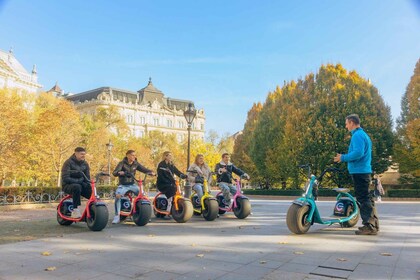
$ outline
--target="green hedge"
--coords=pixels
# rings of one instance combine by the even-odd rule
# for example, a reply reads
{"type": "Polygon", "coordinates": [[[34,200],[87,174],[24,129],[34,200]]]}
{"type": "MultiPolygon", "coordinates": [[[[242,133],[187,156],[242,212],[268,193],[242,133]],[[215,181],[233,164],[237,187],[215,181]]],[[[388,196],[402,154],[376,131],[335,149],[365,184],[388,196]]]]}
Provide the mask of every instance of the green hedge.
{"type": "MultiPolygon", "coordinates": [[[[244,194],[249,195],[262,195],[285,196],[300,196],[303,194],[303,190],[299,189],[296,189],[278,190],[279,189],[271,190],[246,189],[248,190],[243,190],[244,194]]],[[[388,190],[385,195],[385,197],[389,197],[412,198],[420,198],[420,189],[400,189],[396,190],[388,190]]],[[[318,193],[320,197],[335,197],[338,193],[331,189],[319,189],[318,193]]],[[[354,195],[354,193],[351,189],[350,194],[354,195]]]]}
{"type": "Polygon", "coordinates": [[[387,195],[388,197],[407,198],[420,198],[420,189],[402,189],[398,190],[389,190],[387,191],[387,195]]]}

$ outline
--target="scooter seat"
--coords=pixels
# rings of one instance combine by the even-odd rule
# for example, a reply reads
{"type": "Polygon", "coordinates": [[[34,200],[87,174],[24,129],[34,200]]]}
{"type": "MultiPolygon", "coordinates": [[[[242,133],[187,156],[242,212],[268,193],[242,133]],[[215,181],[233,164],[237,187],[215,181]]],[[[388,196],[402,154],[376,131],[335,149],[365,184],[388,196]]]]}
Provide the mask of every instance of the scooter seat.
{"type": "Polygon", "coordinates": [[[339,193],[348,193],[350,190],[351,189],[345,188],[334,188],[333,190],[339,193]]]}

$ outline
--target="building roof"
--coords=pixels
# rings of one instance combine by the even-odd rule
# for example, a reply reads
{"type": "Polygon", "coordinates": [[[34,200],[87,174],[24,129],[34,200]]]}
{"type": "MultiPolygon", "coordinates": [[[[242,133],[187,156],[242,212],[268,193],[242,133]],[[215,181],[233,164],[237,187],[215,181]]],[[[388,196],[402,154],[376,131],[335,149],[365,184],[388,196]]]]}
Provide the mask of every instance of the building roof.
{"type": "Polygon", "coordinates": [[[21,74],[30,75],[19,61],[14,57],[12,49],[8,52],[6,52],[2,50],[0,50],[0,59],[9,67],[11,68],[9,69],[17,74],[21,74]]]}
{"type": "Polygon", "coordinates": [[[66,96],[67,99],[76,103],[88,101],[98,99],[99,94],[106,94],[110,96],[111,100],[141,105],[150,105],[156,101],[162,105],[170,108],[180,110],[180,109],[184,110],[188,105],[190,103],[194,104],[192,101],[186,100],[167,98],[162,91],[156,88],[153,84],[150,77],[149,80],[148,85],[136,92],[131,91],[127,90],[110,87],[102,87],[72,95],[66,96]]]}
{"type": "Polygon", "coordinates": [[[59,86],[57,81],[56,84],[47,92],[56,92],[61,93],[62,91],[62,90],[59,86]]]}

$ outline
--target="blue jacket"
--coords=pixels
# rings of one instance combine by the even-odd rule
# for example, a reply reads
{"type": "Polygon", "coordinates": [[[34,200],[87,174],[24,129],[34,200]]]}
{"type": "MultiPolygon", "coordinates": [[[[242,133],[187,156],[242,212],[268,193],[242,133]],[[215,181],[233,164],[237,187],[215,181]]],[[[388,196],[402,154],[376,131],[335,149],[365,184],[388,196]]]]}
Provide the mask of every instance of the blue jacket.
{"type": "Polygon", "coordinates": [[[348,163],[348,170],[350,174],[368,174],[372,173],[371,163],[372,151],[372,143],[369,137],[362,128],[357,128],[351,131],[352,135],[349,148],[348,153],[341,156],[341,161],[348,163]]]}

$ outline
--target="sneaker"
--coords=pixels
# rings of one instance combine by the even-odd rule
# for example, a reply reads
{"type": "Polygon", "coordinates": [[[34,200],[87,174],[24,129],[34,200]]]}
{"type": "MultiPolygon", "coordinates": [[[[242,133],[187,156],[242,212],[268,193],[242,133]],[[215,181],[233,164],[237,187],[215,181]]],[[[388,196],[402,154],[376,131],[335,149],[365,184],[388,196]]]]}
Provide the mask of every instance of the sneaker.
{"type": "Polygon", "coordinates": [[[359,230],[354,233],[357,235],[377,235],[377,231],[378,232],[376,229],[369,225],[365,225],[361,227],[359,227],[359,230]]]}
{"type": "Polygon", "coordinates": [[[114,217],[114,218],[112,222],[112,224],[116,224],[120,223],[120,217],[121,216],[117,215],[115,216],[114,217]]]}
{"type": "Polygon", "coordinates": [[[231,200],[229,199],[230,200],[225,200],[225,204],[224,202],[226,208],[228,208],[231,204],[231,200]]]}
{"type": "Polygon", "coordinates": [[[77,219],[81,218],[81,214],[79,209],[77,208],[75,209],[71,212],[71,218],[77,219]]]}

